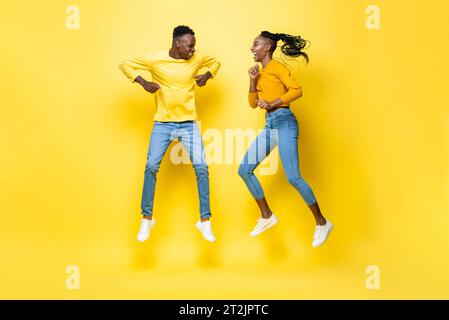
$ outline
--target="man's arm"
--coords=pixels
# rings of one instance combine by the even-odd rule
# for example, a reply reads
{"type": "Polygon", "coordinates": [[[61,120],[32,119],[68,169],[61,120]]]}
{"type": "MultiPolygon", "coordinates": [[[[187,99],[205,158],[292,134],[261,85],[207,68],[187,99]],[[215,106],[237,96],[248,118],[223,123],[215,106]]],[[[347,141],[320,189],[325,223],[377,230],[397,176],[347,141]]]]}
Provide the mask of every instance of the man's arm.
{"type": "Polygon", "coordinates": [[[120,69],[131,82],[134,82],[137,77],[139,76],[139,72],[137,72],[137,70],[141,70],[150,71],[151,63],[152,62],[151,55],[146,55],[146,56],[129,59],[120,62],[119,67],[120,69]]]}
{"type": "Polygon", "coordinates": [[[147,81],[142,77],[139,74],[136,70],[141,70],[150,71],[151,63],[152,62],[151,55],[146,55],[148,56],[134,58],[122,61],[119,65],[120,70],[125,74],[130,81],[139,83],[145,90],[151,93],[155,93],[160,87],[157,83],[147,81]]]}
{"type": "Polygon", "coordinates": [[[139,83],[145,90],[151,93],[155,93],[156,91],[160,89],[160,85],[154,82],[150,82],[145,80],[145,79],[140,76],[137,76],[135,80],[133,81],[139,83]]]}
{"type": "Polygon", "coordinates": [[[207,56],[204,56],[200,68],[205,68],[209,71],[201,75],[198,75],[194,77],[198,86],[202,86],[206,85],[207,81],[212,78],[214,78],[218,71],[221,65],[221,64],[216,58],[207,56]]]}
{"type": "Polygon", "coordinates": [[[203,67],[207,68],[208,72],[210,73],[210,77],[213,78],[215,77],[217,73],[220,68],[221,64],[216,58],[207,56],[204,56],[203,61],[201,65],[202,69],[203,67]]]}
{"type": "Polygon", "coordinates": [[[196,81],[197,85],[201,87],[206,85],[207,81],[211,78],[213,77],[211,73],[208,70],[207,72],[201,75],[197,75],[193,77],[196,81]]]}

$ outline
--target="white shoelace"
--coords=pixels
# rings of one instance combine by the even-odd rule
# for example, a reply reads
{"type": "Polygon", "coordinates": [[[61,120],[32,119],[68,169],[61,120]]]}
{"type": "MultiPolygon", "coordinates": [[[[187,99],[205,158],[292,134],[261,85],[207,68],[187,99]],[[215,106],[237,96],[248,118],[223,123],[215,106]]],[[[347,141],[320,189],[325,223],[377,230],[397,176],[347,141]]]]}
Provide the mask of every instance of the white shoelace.
{"type": "Polygon", "coordinates": [[[314,240],[318,238],[320,235],[323,228],[323,226],[317,226],[314,233],[314,238],[313,238],[314,240]]]}
{"type": "Polygon", "coordinates": [[[262,221],[267,219],[258,218],[256,227],[254,228],[257,229],[263,226],[264,222],[265,221],[262,221]]]}

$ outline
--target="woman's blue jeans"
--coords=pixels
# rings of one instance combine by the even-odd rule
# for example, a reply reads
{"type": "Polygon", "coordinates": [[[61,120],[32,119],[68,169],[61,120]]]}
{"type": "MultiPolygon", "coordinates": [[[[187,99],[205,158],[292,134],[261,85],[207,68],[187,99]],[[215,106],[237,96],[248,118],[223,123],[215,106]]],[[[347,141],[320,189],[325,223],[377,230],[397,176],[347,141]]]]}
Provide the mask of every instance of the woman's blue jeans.
{"type": "Polygon", "coordinates": [[[256,168],[270,153],[277,145],[279,148],[279,152],[282,164],[290,184],[297,190],[308,205],[316,203],[316,199],[312,190],[300,173],[299,166],[298,141],[299,131],[298,123],[295,116],[289,108],[280,108],[265,115],[266,119],[265,126],[256,139],[250,146],[241,163],[238,172],[246,184],[253,197],[257,200],[265,197],[260,183],[254,173],[256,168]]]}

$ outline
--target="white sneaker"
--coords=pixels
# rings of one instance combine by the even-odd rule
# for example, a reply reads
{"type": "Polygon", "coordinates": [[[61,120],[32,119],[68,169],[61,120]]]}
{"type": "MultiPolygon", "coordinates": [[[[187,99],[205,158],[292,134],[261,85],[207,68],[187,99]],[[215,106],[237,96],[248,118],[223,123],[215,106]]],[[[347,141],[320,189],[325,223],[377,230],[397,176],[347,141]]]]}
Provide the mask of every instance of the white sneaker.
{"type": "Polygon", "coordinates": [[[277,218],[273,213],[270,217],[270,218],[265,219],[263,218],[259,218],[257,223],[253,230],[251,231],[249,235],[252,237],[259,235],[259,234],[278,223],[279,220],[277,218]]]}
{"type": "Polygon", "coordinates": [[[196,224],[196,228],[201,232],[203,237],[208,241],[213,242],[216,240],[211,227],[211,223],[209,220],[202,222],[200,219],[196,224]]]}
{"type": "Polygon", "coordinates": [[[333,228],[333,224],[330,222],[326,220],[326,224],[321,226],[320,225],[316,226],[313,239],[312,246],[313,247],[317,247],[323,244],[327,239],[333,228]]]}
{"type": "Polygon", "coordinates": [[[153,219],[149,220],[149,219],[142,218],[139,232],[137,237],[137,241],[142,242],[146,241],[149,238],[150,230],[154,225],[155,224],[155,220],[153,219]]]}

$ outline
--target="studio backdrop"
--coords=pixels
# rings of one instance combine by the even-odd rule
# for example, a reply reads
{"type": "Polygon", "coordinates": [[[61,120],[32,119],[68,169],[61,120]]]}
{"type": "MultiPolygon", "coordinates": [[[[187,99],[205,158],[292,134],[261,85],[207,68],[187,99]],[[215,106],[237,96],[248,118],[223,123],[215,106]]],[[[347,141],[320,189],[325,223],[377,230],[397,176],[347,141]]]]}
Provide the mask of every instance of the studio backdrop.
{"type": "Polygon", "coordinates": [[[85,0],[2,1],[0,17],[0,68],[2,77],[0,88],[0,257],[0,299],[54,299],[338,299],[449,298],[449,119],[448,88],[448,1],[352,0],[219,1],[85,0]],[[154,207],[156,224],[147,243],[135,241],[140,221],[140,203],[148,145],[155,112],[154,97],[124,76],[117,66],[126,59],[170,48],[173,27],[188,24],[195,32],[197,50],[217,58],[222,64],[217,76],[204,87],[196,87],[196,104],[208,158],[212,220],[217,242],[207,243],[194,227],[200,214],[194,171],[177,141],[170,146],[159,170],[154,207]],[[305,93],[290,106],[299,123],[299,158],[301,173],[313,189],[324,215],[336,226],[327,242],[317,249],[311,246],[315,222],[304,200],[288,182],[276,149],[256,171],[280,224],[257,237],[248,237],[260,211],[237,171],[243,153],[264,124],[264,110],[250,108],[247,98],[249,84],[248,69],[255,64],[250,49],[254,39],[262,30],[299,35],[310,42],[306,50],[310,57],[309,65],[301,59],[284,61],[305,93]]]}

